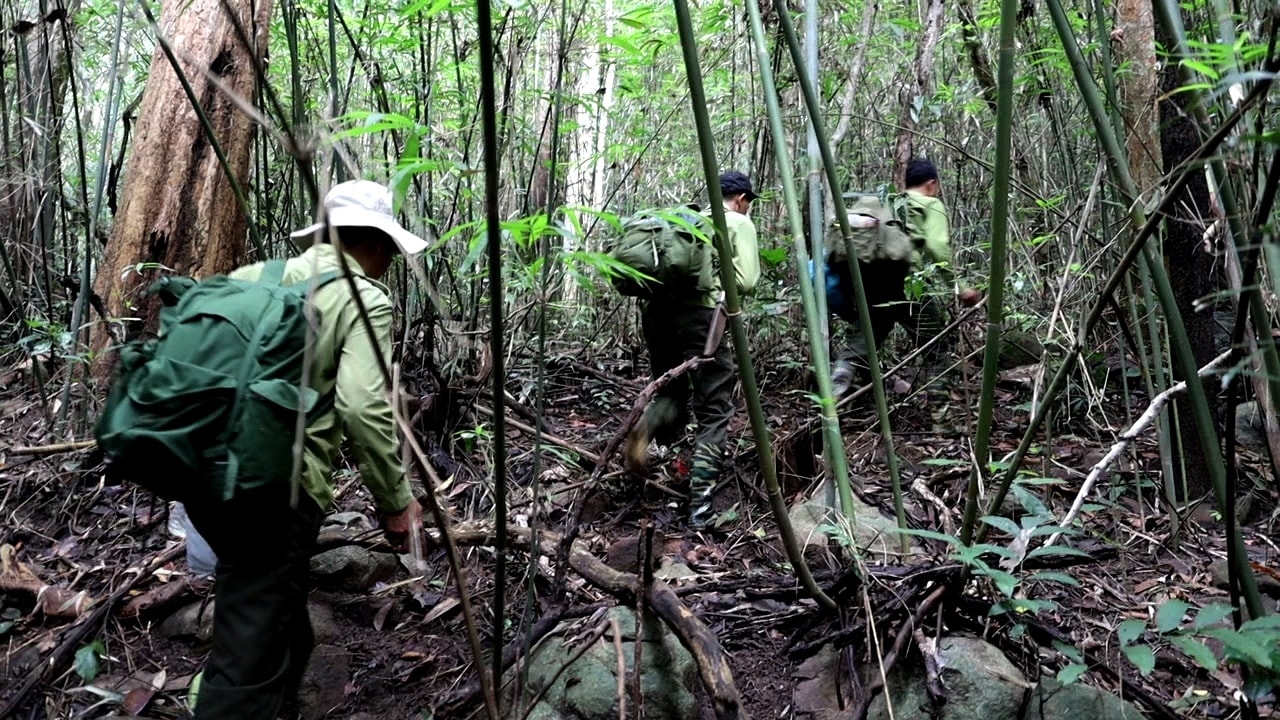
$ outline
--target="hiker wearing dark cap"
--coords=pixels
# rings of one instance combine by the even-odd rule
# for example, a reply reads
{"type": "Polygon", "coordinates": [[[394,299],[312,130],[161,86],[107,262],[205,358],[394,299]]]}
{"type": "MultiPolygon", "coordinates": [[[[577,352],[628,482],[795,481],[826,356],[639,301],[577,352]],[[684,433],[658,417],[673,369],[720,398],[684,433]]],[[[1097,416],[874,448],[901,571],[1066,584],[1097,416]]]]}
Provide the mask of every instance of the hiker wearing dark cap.
{"type": "MultiPolygon", "coordinates": [[[[927,159],[915,158],[908,163],[904,177],[905,225],[914,248],[910,254],[909,263],[901,273],[880,271],[864,262],[862,271],[876,347],[881,348],[896,325],[902,325],[917,346],[927,342],[939,334],[949,322],[948,300],[941,287],[928,287],[917,297],[908,298],[903,277],[933,264],[938,270],[931,285],[950,284],[952,255],[946,209],[940,198],[940,179],[935,165],[927,159]]],[[[852,284],[846,262],[836,262],[829,268],[833,275],[829,283],[841,288],[842,303],[831,305],[834,312],[851,324],[852,334],[848,343],[840,352],[832,374],[833,388],[837,396],[847,391],[856,378],[862,383],[869,380],[866,339],[861,330],[852,293],[852,284]]],[[[935,367],[945,356],[945,348],[936,343],[925,355],[925,367],[935,367]]],[[[976,291],[966,290],[965,298],[977,297],[976,291]]]]}
{"type": "Polygon", "coordinates": [[[283,263],[257,263],[232,272],[233,279],[268,282],[268,273],[280,274],[279,285],[316,283],[309,296],[318,322],[310,347],[310,384],[328,408],[310,415],[303,439],[301,475],[296,488],[287,479],[239,491],[225,503],[186,506],[191,520],[217,553],[213,645],[195,696],[196,720],[275,720],[285,698],[297,690],[314,643],[307,607],[309,563],[323,517],[334,501],[333,465],[346,438],[378,512],[388,541],[403,548],[412,530],[420,527],[421,511],[404,474],[394,418],[378,357],[390,362],[393,307],[386,287],[377,282],[397,256],[421,253],[428,243],[400,226],[393,216],[391,192],[379,183],[361,180],[336,184],[325,197],[323,221],[292,234],[315,242],[304,253],[283,263]],[[368,321],[363,318],[343,272],[351,273],[368,321]]]}
{"type": "MultiPolygon", "coordinates": [[[[690,480],[690,525],[696,528],[704,527],[710,518],[712,493],[720,478],[733,408],[732,393],[735,382],[735,369],[732,355],[724,336],[723,291],[716,273],[713,290],[698,297],[674,299],[655,296],[642,303],[642,327],[650,358],[650,374],[655,378],[693,357],[706,356],[711,360],[661,388],[628,438],[626,452],[628,466],[638,473],[647,466],[650,441],[668,445],[682,436],[691,404],[697,428],[690,480]]],[[[738,292],[751,293],[759,279],[760,271],[756,228],[747,213],[757,196],[747,175],[733,170],[720,176],[728,237],[738,292]]]]}

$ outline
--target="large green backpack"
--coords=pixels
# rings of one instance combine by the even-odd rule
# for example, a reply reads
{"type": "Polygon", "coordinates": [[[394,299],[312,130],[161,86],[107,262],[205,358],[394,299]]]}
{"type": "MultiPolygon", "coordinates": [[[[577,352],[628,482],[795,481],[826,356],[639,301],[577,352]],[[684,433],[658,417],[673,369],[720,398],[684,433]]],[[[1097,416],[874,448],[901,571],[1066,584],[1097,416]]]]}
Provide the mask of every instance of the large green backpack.
{"type": "Polygon", "coordinates": [[[605,244],[605,249],[612,259],[635,272],[626,274],[615,274],[611,279],[614,288],[623,295],[647,298],[656,296],[680,298],[697,296],[714,290],[715,265],[714,230],[709,220],[690,206],[667,210],[645,210],[624,221],[620,233],[605,244]]]}
{"type": "Polygon", "coordinates": [[[137,483],[164,498],[191,503],[228,501],[237,491],[290,480],[294,471],[293,445],[298,412],[313,412],[322,399],[303,382],[303,361],[307,340],[307,289],[336,279],[335,272],[287,286],[283,285],[284,261],[267,262],[257,283],[218,276],[201,282],[179,277],[161,279],[148,290],[163,300],[159,338],[129,343],[121,352],[119,371],[94,431],[99,446],[106,454],[110,475],[137,483]]]}
{"type": "MultiPolygon", "coordinates": [[[[864,264],[909,264],[913,254],[923,243],[909,217],[908,198],[904,195],[890,195],[885,189],[877,193],[851,193],[845,195],[852,243],[858,259],[864,264]]],[[[826,237],[828,263],[846,262],[847,254],[839,224],[833,221],[829,223],[826,237]]]]}

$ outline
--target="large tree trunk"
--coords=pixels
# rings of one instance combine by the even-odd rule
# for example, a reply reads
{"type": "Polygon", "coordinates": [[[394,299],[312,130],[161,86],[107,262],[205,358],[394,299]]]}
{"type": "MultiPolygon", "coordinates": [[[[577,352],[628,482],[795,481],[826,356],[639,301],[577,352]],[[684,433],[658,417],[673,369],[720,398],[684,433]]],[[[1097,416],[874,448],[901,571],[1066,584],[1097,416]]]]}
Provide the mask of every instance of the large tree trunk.
{"type": "MultiPolygon", "coordinates": [[[[1205,232],[1212,219],[1211,201],[1204,172],[1194,169],[1191,180],[1185,186],[1166,219],[1163,248],[1169,277],[1188,336],[1197,367],[1202,367],[1215,357],[1213,308],[1197,311],[1195,301],[1213,292],[1219,285],[1215,259],[1206,245],[1205,232]]],[[[1180,85],[1177,63],[1166,62],[1160,76],[1163,95],[1159,108],[1163,164],[1165,172],[1171,172],[1195,152],[1202,141],[1185,107],[1185,94],[1172,92],[1180,85]]],[[[1182,468],[1187,491],[1191,499],[1209,492],[1211,485],[1206,462],[1188,397],[1183,393],[1175,404],[1179,420],[1177,444],[1182,468]]],[[[1216,394],[1211,383],[1205,383],[1206,393],[1216,418],[1216,394]]],[[[1181,379],[1175,368],[1175,379],[1181,379]]]]}
{"type": "MultiPolygon", "coordinates": [[[[235,198],[232,187],[173,68],[160,47],[156,47],[135,133],[134,151],[127,167],[121,203],[104,257],[98,269],[95,288],[114,318],[136,318],[142,322],[129,324],[130,335],[144,328],[154,329],[157,306],[140,295],[158,272],[152,269],[134,270],[141,264],[159,264],[180,273],[203,277],[231,270],[243,260],[248,219],[235,198]]],[[[254,127],[227,91],[247,100],[255,96],[254,62],[265,55],[271,0],[234,2],[235,22],[219,0],[172,0],[164,6],[160,26],[210,123],[238,181],[247,188],[254,127]],[[256,48],[246,48],[236,27],[237,21],[256,48]],[[219,89],[208,77],[216,77],[227,90],[219,89]]],[[[100,382],[109,372],[109,364],[101,362],[96,370],[100,382]]],[[[101,350],[109,339],[99,333],[95,346],[101,350]]]]}

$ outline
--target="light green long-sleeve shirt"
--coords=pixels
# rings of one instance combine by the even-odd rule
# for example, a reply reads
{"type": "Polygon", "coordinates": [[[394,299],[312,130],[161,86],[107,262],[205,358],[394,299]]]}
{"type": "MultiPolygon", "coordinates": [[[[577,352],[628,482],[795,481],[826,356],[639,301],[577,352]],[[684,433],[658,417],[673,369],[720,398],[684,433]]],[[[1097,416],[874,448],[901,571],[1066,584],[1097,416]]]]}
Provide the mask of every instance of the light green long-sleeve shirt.
{"type": "MultiPolygon", "coordinates": [[[[953,259],[949,241],[949,226],[945,207],[939,198],[926,195],[914,190],[906,191],[912,221],[924,237],[923,258],[936,263],[945,263],[949,267],[953,259]]],[[[922,259],[921,253],[916,253],[912,263],[918,267],[922,259]]]]}
{"type": "MultiPolygon", "coordinates": [[[[368,333],[346,280],[340,278],[318,289],[312,298],[319,317],[319,329],[314,339],[310,386],[323,396],[336,391],[334,406],[313,420],[306,429],[301,487],[326,511],[332,504],[334,493],[332,469],[344,436],[349,440],[363,480],[380,511],[392,514],[404,509],[413,497],[403,471],[394,418],[375,352],[390,363],[393,308],[386,287],[365,276],[359,264],[347,254],[345,262],[354,276],[374,331],[373,338],[368,333]]],[[[317,244],[286,263],[283,284],[306,282],[312,275],[342,271],[336,248],[329,244],[317,244]]],[[[257,281],[264,265],[260,263],[235,270],[230,277],[257,281]]]]}
{"type": "MultiPolygon", "coordinates": [[[[754,291],[761,274],[757,234],[753,221],[745,215],[725,207],[725,216],[729,239],[728,245],[733,252],[733,263],[737,288],[740,294],[748,294],[754,291]]],[[[698,299],[695,304],[712,308],[723,299],[723,289],[718,272],[713,275],[715,286],[711,292],[698,299]]],[[[703,214],[710,216],[709,212],[703,214]]]]}

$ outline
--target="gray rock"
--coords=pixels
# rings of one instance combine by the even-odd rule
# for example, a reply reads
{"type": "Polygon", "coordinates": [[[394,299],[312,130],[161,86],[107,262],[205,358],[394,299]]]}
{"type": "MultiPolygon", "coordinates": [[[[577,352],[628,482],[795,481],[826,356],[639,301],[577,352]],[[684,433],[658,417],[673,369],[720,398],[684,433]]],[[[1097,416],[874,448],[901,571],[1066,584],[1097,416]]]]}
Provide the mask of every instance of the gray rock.
{"type": "MultiPolygon", "coordinates": [[[[617,658],[611,633],[607,632],[552,681],[555,674],[580,648],[572,642],[572,628],[566,627],[565,634],[553,634],[536,648],[530,661],[529,685],[525,690],[526,701],[549,686],[530,716],[534,720],[612,720],[618,717],[617,688],[617,658]]],[[[645,621],[641,687],[644,697],[646,716],[650,720],[683,720],[697,716],[697,705],[693,691],[696,681],[697,668],[692,657],[654,616],[645,621]]],[[[633,610],[616,606],[608,614],[618,620],[623,640],[622,648],[628,676],[634,671],[635,645],[635,622],[633,610]]]]}
{"type": "Polygon", "coordinates": [[[378,553],[353,545],[346,545],[329,550],[312,557],[310,563],[310,573],[315,577],[317,586],[323,589],[359,592],[366,590],[376,582],[384,581],[395,575],[398,563],[395,556],[387,553],[378,553]]]}
{"type": "Polygon", "coordinates": [[[1236,405],[1236,440],[1240,446],[1257,449],[1265,448],[1267,443],[1265,420],[1256,401],[1252,401],[1236,405]]]}
{"type": "Polygon", "coordinates": [[[312,653],[298,691],[298,709],[302,720],[320,720],[344,704],[346,696],[345,689],[349,681],[352,656],[347,650],[331,645],[317,645],[312,653]]]}
{"type": "Polygon", "coordinates": [[[849,673],[840,667],[840,654],[830,645],[826,645],[800,665],[792,674],[795,684],[792,704],[796,720],[835,720],[843,715],[853,693],[848,681],[849,673]]]}
{"type": "MultiPolygon", "coordinates": [[[[207,603],[197,601],[184,606],[163,620],[156,630],[162,636],[170,639],[193,638],[205,643],[212,637],[214,617],[215,600],[211,600],[207,603]]],[[[323,644],[335,641],[340,633],[332,609],[323,604],[313,602],[308,604],[308,612],[312,625],[316,643],[323,644]]]]}
{"type": "MultiPolygon", "coordinates": [[[[880,562],[891,562],[901,557],[900,537],[895,520],[886,516],[876,507],[866,503],[855,493],[853,497],[854,511],[851,526],[851,538],[861,552],[880,562]]],[[[838,499],[828,500],[837,497],[825,481],[809,498],[793,506],[789,512],[789,516],[794,534],[803,547],[814,545],[825,547],[830,539],[828,528],[839,526],[843,521],[838,499]]],[[[911,553],[919,552],[918,548],[912,546],[911,553]]]]}
{"type": "MultiPolygon", "coordinates": [[[[1024,698],[1031,687],[1022,674],[997,648],[977,638],[952,635],[940,640],[938,653],[942,662],[941,677],[947,691],[947,701],[936,716],[940,720],[1020,720],[1024,698]]],[[[932,704],[927,692],[923,672],[916,664],[896,666],[889,676],[889,696],[895,718],[932,718],[932,704]]],[[[873,701],[866,720],[890,720],[885,695],[881,694],[873,701]]]]}
{"type": "Polygon", "coordinates": [[[1078,683],[1063,685],[1055,679],[1047,678],[1041,681],[1037,694],[1030,705],[1024,720],[1143,720],[1144,714],[1135,706],[1110,693],[1095,687],[1078,683]]]}
{"type": "Polygon", "coordinates": [[[308,612],[316,644],[319,645],[336,643],[340,633],[332,608],[326,604],[317,602],[309,602],[308,607],[308,612]]]}
{"type": "Polygon", "coordinates": [[[184,638],[194,638],[202,642],[206,642],[212,637],[214,614],[214,601],[206,601],[200,600],[184,606],[163,620],[157,628],[157,632],[163,637],[171,639],[184,638]]]}
{"type": "Polygon", "coordinates": [[[374,529],[374,522],[363,513],[352,511],[334,513],[326,517],[322,525],[322,529],[367,531],[374,529]]]}

